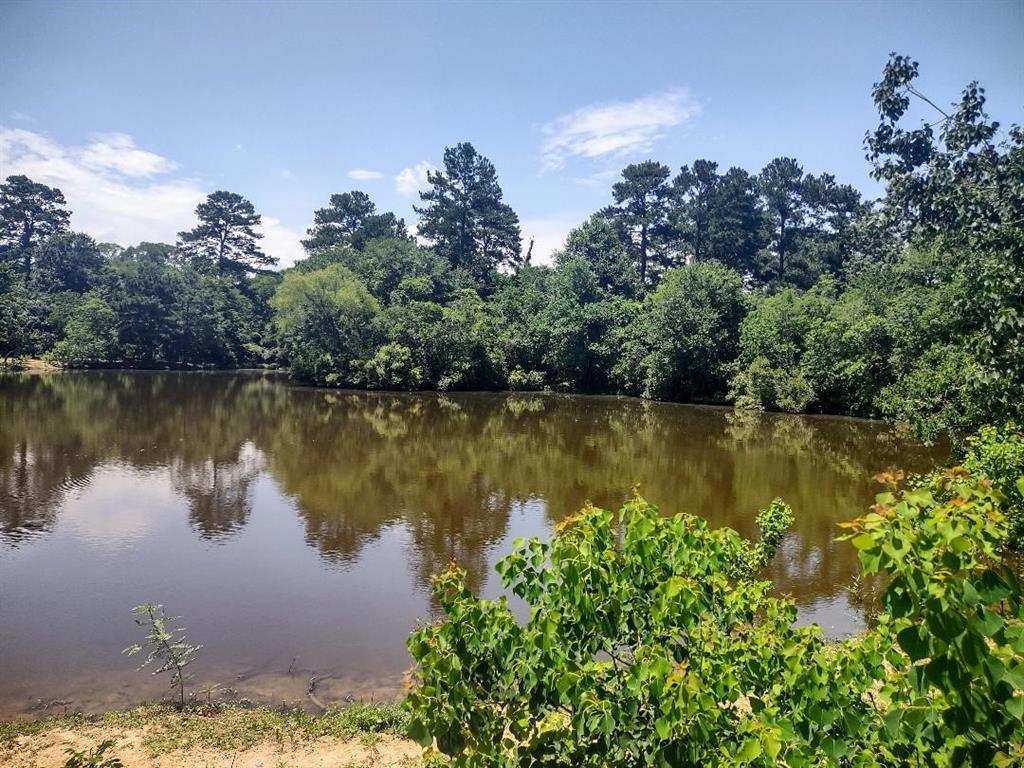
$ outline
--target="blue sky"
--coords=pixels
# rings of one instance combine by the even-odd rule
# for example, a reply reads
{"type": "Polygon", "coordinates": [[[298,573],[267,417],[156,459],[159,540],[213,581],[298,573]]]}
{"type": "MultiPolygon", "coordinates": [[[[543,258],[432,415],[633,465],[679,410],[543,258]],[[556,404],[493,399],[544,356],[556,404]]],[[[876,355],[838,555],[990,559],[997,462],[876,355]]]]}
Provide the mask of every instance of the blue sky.
{"type": "Polygon", "coordinates": [[[558,245],[568,230],[609,201],[613,177],[628,162],[653,157],[675,168],[700,156],[755,171],[776,155],[792,155],[810,172],[826,171],[875,195],[861,147],[864,132],[876,122],[869,91],[892,49],[912,55],[921,62],[920,87],[936,101],[949,103],[974,78],[987,88],[991,113],[1006,124],[1024,120],[1024,1],[910,3],[844,2],[672,3],[197,3],[0,2],[0,174],[24,173],[64,189],[76,227],[105,240],[173,239],[203,194],[222,188],[245,194],[265,217],[266,248],[289,264],[299,253],[297,240],[332,192],[364,188],[385,209],[415,220],[411,207],[425,167],[439,165],[444,146],[467,139],[494,162],[507,197],[542,256],[558,245]]]}

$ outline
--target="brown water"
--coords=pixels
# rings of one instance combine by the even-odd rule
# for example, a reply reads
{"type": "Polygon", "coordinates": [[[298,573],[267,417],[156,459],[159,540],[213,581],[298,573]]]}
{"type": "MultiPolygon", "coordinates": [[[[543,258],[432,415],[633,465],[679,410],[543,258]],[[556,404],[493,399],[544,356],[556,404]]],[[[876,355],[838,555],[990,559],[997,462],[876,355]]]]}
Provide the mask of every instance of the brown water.
{"type": "Polygon", "coordinates": [[[164,694],[166,682],[139,671],[119,651],[140,637],[129,608],[147,600],[186,616],[192,639],[205,645],[194,667],[197,685],[213,681],[229,687],[228,695],[303,703],[311,676],[328,675],[316,688],[321,700],[395,695],[409,661],[403,642],[417,622],[433,617],[428,578],[453,558],[468,568],[472,586],[490,596],[501,590],[492,566],[518,536],[549,533],[554,523],[589,500],[601,506],[618,506],[634,483],[665,512],[691,511],[752,536],[755,512],[779,495],[793,506],[798,519],[767,575],[799,604],[801,621],[817,621],[833,636],[859,630],[862,612],[847,590],[856,569],[853,547],[835,541],[837,523],[867,507],[877,489],[870,476],[888,467],[923,469],[945,457],[900,440],[880,424],[850,419],[756,414],[621,398],[520,394],[399,394],[338,392],[294,387],[282,376],[250,373],[83,372],[8,376],[0,379],[0,715],[120,706],[164,694]]]}

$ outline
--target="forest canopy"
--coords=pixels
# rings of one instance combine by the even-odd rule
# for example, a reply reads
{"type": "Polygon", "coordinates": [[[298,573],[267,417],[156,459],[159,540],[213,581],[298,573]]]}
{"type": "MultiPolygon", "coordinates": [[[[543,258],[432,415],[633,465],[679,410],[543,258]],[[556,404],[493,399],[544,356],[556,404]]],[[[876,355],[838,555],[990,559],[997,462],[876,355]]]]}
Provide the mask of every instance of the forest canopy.
{"type": "Polygon", "coordinates": [[[918,63],[894,53],[871,92],[880,122],[865,137],[867,159],[887,192],[873,201],[829,173],[809,173],[795,157],[777,157],[760,169],[724,168],[711,159],[629,164],[609,189],[610,204],[576,226],[550,266],[535,265],[515,211],[505,202],[497,168],[468,141],[449,147],[421,196],[415,233],[393,212],[380,212],[365,191],[336,193],[310,217],[305,259],[280,272],[260,241],[260,213],[238,193],[217,190],[196,208],[196,223],[172,244],[112,245],[75,231],[62,191],[16,175],[0,184],[0,355],[5,363],[43,354],[66,366],[285,367],[302,382],[319,385],[398,389],[540,389],[616,393],[694,402],[729,402],[747,408],[878,416],[911,422],[923,438],[967,435],[981,425],[1022,419],[1024,391],[1024,134],[1017,125],[1006,130],[986,115],[984,89],[972,82],[947,110],[917,90],[918,63]],[[935,112],[917,125],[907,116],[912,104],[935,112]]]}

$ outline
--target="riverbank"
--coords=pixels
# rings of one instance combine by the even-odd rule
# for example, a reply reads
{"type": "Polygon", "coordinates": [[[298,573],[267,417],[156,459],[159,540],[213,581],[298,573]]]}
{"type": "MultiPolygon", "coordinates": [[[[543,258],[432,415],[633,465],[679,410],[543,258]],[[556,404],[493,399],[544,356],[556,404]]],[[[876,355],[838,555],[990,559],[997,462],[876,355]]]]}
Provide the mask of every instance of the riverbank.
{"type": "Polygon", "coordinates": [[[0,722],[0,763],[11,768],[47,768],[64,766],[71,749],[87,753],[108,740],[115,742],[104,753],[105,758],[117,757],[130,768],[168,768],[184,766],[247,768],[340,768],[399,768],[417,768],[426,765],[416,744],[405,737],[406,714],[395,704],[367,705],[359,704],[313,716],[298,710],[281,710],[262,707],[193,705],[181,711],[167,704],[156,704],[94,716],[73,715],[41,720],[0,722]]]}
{"type": "Polygon", "coordinates": [[[16,358],[4,361],[0,361],[0,372],[29,372],[52,371],[59,371],[64,369],[41,358],[16,358]]]}

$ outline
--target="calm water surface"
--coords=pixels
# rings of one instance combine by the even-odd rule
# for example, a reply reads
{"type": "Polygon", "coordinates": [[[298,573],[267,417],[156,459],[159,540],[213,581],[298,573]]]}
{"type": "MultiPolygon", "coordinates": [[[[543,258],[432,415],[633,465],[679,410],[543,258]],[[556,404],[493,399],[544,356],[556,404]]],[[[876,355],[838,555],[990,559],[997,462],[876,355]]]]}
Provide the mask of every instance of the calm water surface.
{"type": "Polygon", "coordinates": [[[767,574],[799,604],[801,620],[820,622],[832,636],[858,630],[862,612],[847,590],[856,568],[853,548],[835,540],[837,524],[870,504],[876,489],[870,475],[895,466],[918,471],[945,457],[899,439],[880,424],[848,419],[755,414],[617,398],[513,394],[415,394],[351,393],[294,387],[283,376],[241,373],[85,372],[8,376],[0,379],[0,716],[34,713],[42,707],[96,710],[161,696],[166,682],[140,672],[119,651],[139,637],[129,609],[142,601],[160,602],[186,617],[193,641],[204,644],[194,682],[221,682],[232,694],[266,701],[304,703],[310,676],[329,675],[316,689],[321,700],[396,695],[409,660],[403,643],[411,628],[434,615],[429,578],[453,558],[469,569],[471,585],[487,596],[501,591],[492,567],[516,537],[549,533],[554,523],[585,503],[617,507],[634,483],[665,512],[690,511],[753,536],[755,512],[778,494],[796,510],[797,522],[767,574]]]}

